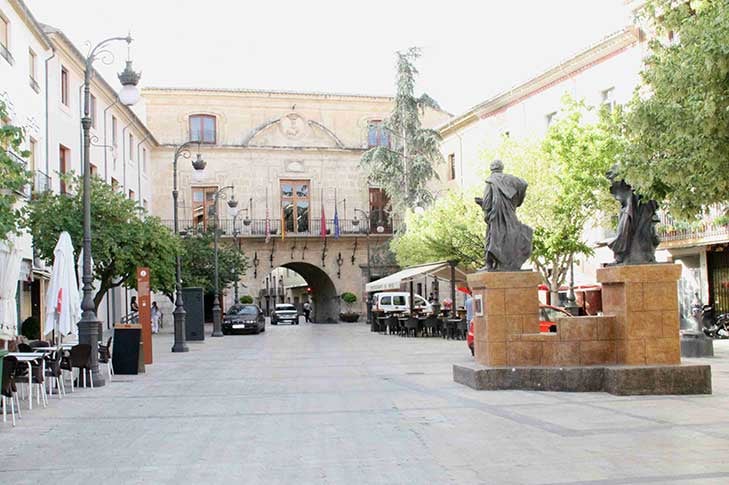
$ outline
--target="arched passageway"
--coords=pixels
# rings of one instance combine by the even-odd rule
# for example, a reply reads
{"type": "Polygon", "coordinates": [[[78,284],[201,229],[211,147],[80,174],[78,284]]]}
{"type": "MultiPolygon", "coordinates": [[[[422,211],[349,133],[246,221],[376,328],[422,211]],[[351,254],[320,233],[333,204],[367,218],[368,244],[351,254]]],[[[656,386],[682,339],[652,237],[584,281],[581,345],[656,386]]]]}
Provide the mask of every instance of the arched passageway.
{"type": "Polygon", "coordinates": [[[267,277],[268,298],[264,297],[261,306],[273,310],[275,303],[293,303],[300,307],[307,298],[311,301],[313,309],[312,320],[318,323],[334,323],[338,321],[339,306],[339,296],[334,283],[328,274],[322,269],[312,264],[304,262],[288,262],[278,268],[286,268],[299,275],[305,281],[306,285],[293,292],[291,288],[285,289],[286,285],[283,280],[283,275],[275,270],[270,273],[267,277]]]}

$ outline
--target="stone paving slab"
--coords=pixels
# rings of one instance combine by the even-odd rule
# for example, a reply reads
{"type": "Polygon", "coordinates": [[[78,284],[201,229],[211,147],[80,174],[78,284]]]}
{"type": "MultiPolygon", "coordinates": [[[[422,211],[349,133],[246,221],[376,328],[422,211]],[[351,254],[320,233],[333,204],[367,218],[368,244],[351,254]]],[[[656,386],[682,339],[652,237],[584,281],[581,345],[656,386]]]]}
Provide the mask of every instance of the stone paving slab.
{"type": "Polygon", "coordinates": [[[119,376],[105,388],[80,390],[59,401],[53,397],[48,407],[26,412],[16,428],[0,424],[0,483],[129,483],[374,484],[555,483],[592,483],[596,484],[653,483],[709,484],[729,482],[729,463],[723,450],[729,450],[729,342],[716,342],[716,357],[689,361],[713,366],[713,396],[615,396],[603,393],[580,394],[524,391],[477,392],[452,382],[452,362],[472,362],[464,342],[376,335],[361,323],[321,326],[268,327],[264,335],[228,336],[190,345],[190,353],[170,354],[171,334],[154,336],[155,363],[141,376],[119,376]]]}

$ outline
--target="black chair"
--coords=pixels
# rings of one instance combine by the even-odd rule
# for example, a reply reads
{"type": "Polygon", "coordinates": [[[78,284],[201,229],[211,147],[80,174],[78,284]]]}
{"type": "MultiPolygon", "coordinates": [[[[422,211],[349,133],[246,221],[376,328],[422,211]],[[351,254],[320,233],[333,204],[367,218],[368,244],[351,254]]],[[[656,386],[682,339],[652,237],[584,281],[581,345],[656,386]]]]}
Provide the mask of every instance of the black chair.
{"type": "Polygon", "coordinates": [[[457,324],[457,335],[460,340],[465,340],[466,338],[467,333],[468,329],[468,324],[465,318],[462,318],[457,324]]]}
{"type": "Polygon", "coordinates": [[[417,331],[419,322],[417,318],[412,316],[407,318],[405,322],[405,336],[408,337],[412,334],[413,337],[417,337],[417,331]]]}
{"type": "MultiPolygon", "coordinates": [[[[14,388],[21,384],[36,386],[37,390],[36,398],[40,405],[42,397],[42,403],[44,407],[47,405],[47,398],[44,385],[43,366],[43,357],[41,354],[37,354],[38,358],[30,362],[31,366],[30,371],[31,373],[30,380],[28,376],[29,369],[25,363],[19,363],[15,368],[14,377],[14,388]]],[[[18,350],[22,352],[32,352],[32,350],[18,350]]],[[[19,344],[18,349],[22,345],[28,346],[26,344],[19,344]]]]}
{"type": "Polygon", "coordinates": [[[425,333],[430,336],[436,336],[439,331],[439,323],[437,318],[433,315],[429,315],[425,320],[424,325],[425,333]]]}
{"type": "Polygon", "coordinates": [[[32,348],[29,344],[23,343],[19,343],[17,347],[18,348],[18,352],[24,353],[28,353],[33,352],[33,346],[32,348]]]}
{"type": "Polygon", "coordinates": [[[55,383],[55,385],[59,399],[61,399],[63,394],[65,394],[65,385],[63,381],[61,364],[63,355],[61,351],[55,351],[45,357],[46,365],[46,371],[45,376],[51,379],[51,394],[55,383]]]}
{"type": "MultiPolygon", "coordinates": [[[[60,366],[62,370],[68,371],[71,373],[72,391],[73,393],[74,385],[74,369],[79,368],[79,375],[77,383],[79,386],[81,382],[81,374],[83,374],[84,380],[84,387],[86,387],[86,377],[87,371],[90,371],[90,364],[91,346],[88,344],[77,344],[71,348],[69,352],[62,357],[60,366]]],[[[91,386],[93,389],[93,380],[91,379],[91,386]]]]}
{"type": "Polygon", "coordinates": [[[99,364],[106,364],[108,373],[109,381],[111,381],[113,374],[113,370],[111,350],[112,338],[113,337],[109,337],[106,345],[98,345],[99,351],[99,356],[98,360],[99,364]]]}
{"type": "Polygon", "coordinates": [[[388,332],[389,335],[395,334],[399,334],[400,330],[400,327],[398,318],[394,315],[390,315],[387,320],[387,324],[388,332]]]}
{"type": "Polygon", "coordinates": [[[20,406],[16,387],[14,384],[14,377],[18,364],[16,357],[12,356],[6,356],[3,360],[3,369],[0,381],[0,395],[2,396],[3,422],[7,422],[7,398],[10,398],[10,404],[12,416],[12,425],[16,426],[15,411],[16,405],[17,407],[20,418],[20,406]]]}

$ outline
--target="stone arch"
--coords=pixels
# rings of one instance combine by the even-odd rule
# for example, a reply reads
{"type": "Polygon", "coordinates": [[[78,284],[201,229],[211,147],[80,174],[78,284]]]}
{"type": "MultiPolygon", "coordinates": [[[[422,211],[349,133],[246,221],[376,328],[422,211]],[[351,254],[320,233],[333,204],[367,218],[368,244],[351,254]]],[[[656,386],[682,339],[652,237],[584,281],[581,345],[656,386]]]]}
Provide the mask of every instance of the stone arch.
{"type": "Polygon", "coordinates": [[[311,290],[311,296],[313,304],[313,321],[323,323],[334,323],[338,321],[339,307],[339,296],[334,282],[328,273],[323,269],[313,264],[299,261],[281,263],[278,267],[288,268],[302,276],[311,290]]]}

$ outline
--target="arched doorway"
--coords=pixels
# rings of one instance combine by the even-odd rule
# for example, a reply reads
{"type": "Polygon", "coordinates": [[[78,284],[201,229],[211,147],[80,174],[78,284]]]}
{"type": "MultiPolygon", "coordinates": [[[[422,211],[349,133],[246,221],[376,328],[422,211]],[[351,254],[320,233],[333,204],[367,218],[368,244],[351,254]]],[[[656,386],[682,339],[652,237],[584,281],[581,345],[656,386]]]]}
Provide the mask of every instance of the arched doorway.
{"type": "Polygon", "coordinates": [[[322,269],[312,264],[304,262],[292,262],[286,263],[271,271],[267,277],[268,298],[260,302],[265,311],[268,302],[268,309],[272,310],[276,303],[293,303],[300,309],[307,298],[312,304],[312,320],[317,323],[334,323],[338,322],[339,306],[339,297],[334,283],[328,274],[322,269]],[[291,286],[284,283],[284,274],[288,281],[296,281],[296,275],[300,276],[305,284],[291,286]],[[280,269],[290,270],[284,273],[280,269]]]}

